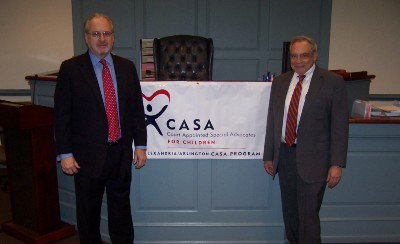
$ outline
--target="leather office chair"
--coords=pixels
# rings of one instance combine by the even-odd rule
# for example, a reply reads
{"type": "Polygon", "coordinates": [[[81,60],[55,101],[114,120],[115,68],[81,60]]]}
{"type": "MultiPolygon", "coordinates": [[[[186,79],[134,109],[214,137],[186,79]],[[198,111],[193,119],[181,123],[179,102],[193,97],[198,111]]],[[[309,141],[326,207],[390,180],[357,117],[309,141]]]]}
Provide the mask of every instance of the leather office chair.
{"type": "Polygon", "coordinates": [[[155,72],[156,80],[180,80],[187,81],[196,80],[201,81],[212,80],[213,54],[213,42],[211,38],[206,38],[198,36],[184,35],[177,35],[154,39],[154,54],[155,72]]]}

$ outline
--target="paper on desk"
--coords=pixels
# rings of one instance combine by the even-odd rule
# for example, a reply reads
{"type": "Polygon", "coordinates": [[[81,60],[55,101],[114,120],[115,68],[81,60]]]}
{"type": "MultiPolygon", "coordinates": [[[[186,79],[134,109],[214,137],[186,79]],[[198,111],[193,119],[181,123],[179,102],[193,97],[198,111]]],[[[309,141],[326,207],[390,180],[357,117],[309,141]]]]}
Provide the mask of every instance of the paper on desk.
{"type": "Polygon", "coordinates": [[[384,110],[388,112],[396,111],[400,111],[400,107],[399,106],[391,105],[385,105],[381,106],[374,106],[382,110],[384,110]]]}
{"type": "Polygon", "coordinates": [[[400,108],[399,106],[391,105],[383,105],[381,106],[373,106],[372,108],[371,115],[374,116],[400,116],[400,108]]]}

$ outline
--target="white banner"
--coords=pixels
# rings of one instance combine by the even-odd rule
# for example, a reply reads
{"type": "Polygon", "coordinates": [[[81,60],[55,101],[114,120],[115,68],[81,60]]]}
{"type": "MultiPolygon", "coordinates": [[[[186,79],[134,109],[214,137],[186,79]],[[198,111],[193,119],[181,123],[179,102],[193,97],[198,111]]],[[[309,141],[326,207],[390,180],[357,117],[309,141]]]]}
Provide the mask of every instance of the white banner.
{"type": "Polygon", "coordinates": [[[189,159],[262,159],[269,98],[271,84],[264,82],[173,82],[141,82],[148,135],[147,154],[148,158],[153,159],[158,158],[189,159]]]}

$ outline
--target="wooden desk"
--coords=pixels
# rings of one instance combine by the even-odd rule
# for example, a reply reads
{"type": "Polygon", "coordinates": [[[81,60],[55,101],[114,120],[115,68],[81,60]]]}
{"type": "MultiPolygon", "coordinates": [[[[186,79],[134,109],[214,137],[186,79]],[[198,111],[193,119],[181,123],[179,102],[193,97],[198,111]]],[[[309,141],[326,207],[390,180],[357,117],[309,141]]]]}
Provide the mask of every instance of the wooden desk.
{"type": "MultiPolygon", "coordinates": [[[[217,242],[232,243],[284,243],[284,230],[281,212],[279,184],[277,179],[273,181],[264,171],[261,160],[164,160],[149,160],[145,168],[139,171],[134,170],[131,195],[136,241],[157,243],[162,241],[193,243],[217,242]]],[[[350,127],[348,161],[341,183],[332,190],[327,189],[320,215],[323,242],[400,242],[400,193],[396,186],[400,184],[398,174],[400,170],[400,126],[397,120],[378,119],[364,120],[350,119],[350,127]]],[[[60,194],[61,215],[63,220],[70,223],[75,223],[74,186],[72,177],[64,176],[58,166],[58,179],[60,194]]],[[[34,103],[52,106],[56,78],[29,76],[35,79],[30,81],[34,103]]],[[[108,240],[106,211],[103,211],[101,230],[104,240],[108,240]]]]}
{"type": "Polygon", "coordinates": [[[56,166],[55,164],[53,126],[53,109],[43,106],[37,105],[16,103],[0,100],[0,126],[4,128],[5,148],[10,189],[10,197],[12,212],[12,220],[6,222],[2,224],[3,231],[27,243],[49,243],[73,235],[75,231],[74,226],[65,223],[60,220],[60,214],[56,166]]]}

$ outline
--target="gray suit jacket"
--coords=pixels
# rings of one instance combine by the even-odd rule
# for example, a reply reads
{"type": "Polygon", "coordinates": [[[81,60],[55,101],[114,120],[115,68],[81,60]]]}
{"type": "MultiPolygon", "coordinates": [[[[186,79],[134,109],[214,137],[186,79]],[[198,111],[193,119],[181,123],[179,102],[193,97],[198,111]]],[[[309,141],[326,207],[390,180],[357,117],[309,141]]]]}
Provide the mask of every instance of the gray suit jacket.
{"type": "MultiPolygon", "coordinates": [[[[341,167],[345,167],[346,163],[348,139],[348,119],[347,98],[344,80],[342,77],[326,70],[316,67],[310,85],[303,109],[298,128],[297,135],[297,142],[296,157],[298,173],[305,182],[321,182],[326,180],[328,170],[331,165],[336,165],[341,167]]],[[[290,82],[294,73],[291,71],[276,77],[272,85],[269,106],[263,161],[273,161],[275,175],[279,162],[279,155],[281,142],[282,128],[285,101],[290,82]]]]}

